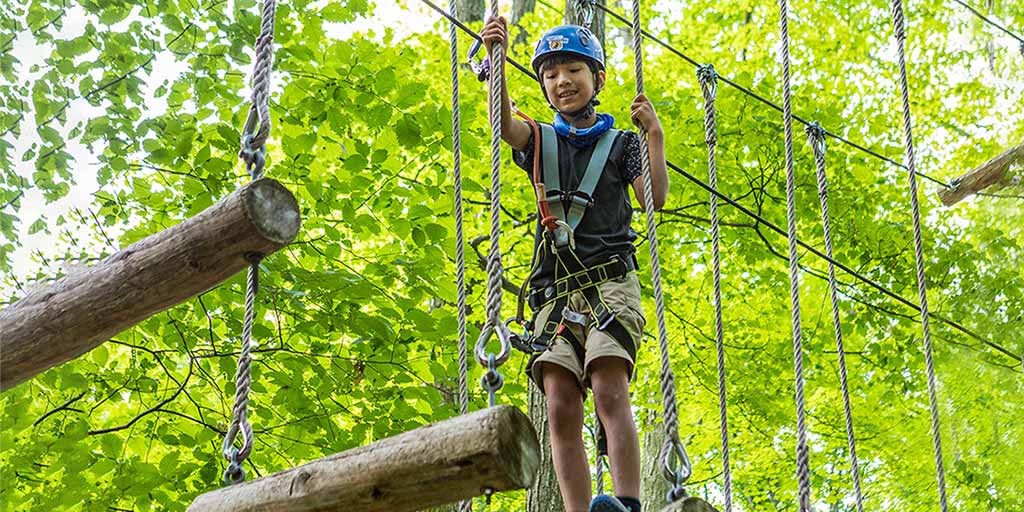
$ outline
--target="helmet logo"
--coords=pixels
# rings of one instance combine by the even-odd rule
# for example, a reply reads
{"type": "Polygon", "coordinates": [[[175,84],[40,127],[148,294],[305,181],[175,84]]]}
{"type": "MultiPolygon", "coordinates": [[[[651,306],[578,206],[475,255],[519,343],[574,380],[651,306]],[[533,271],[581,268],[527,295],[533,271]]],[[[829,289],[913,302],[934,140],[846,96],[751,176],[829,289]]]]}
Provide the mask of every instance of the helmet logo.
{"type": "Polygon", "coordinates": [[[562,49],[564,45],[569,42],[569,39],[564,36],[551,36],[547,40],[548,47],[550,51],[558,51],[562,49]]]}

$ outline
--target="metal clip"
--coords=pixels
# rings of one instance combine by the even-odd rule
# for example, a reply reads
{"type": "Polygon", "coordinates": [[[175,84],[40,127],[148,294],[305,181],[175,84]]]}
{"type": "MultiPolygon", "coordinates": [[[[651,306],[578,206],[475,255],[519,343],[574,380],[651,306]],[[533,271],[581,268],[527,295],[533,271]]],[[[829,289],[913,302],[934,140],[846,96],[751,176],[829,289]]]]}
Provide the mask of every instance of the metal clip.
{"type": "Polygon", "coordinates": [[[490,71],[490,60],[489,56],[485,57],[483,62],[479,62],[475,59],[476,55],[482,47],[482,40],[476,40],[467,53],[467,58],[470,67],[477,77],[479,81],[486,81],[489,79],[490,71]]]}

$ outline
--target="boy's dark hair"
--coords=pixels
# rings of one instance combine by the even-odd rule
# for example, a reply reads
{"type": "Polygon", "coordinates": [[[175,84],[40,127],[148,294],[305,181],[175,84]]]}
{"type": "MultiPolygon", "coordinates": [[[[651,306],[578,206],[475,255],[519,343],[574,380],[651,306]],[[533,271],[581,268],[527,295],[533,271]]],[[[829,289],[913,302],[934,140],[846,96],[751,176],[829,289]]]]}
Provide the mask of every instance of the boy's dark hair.
{"type": "Polygon", "coordinates": [[[538,69],[542,75],[548,68],[557,65],[577,61],[584,62],[596,78],[597,73],[599,69],[597,63],[591,59],[582,57],[571,53],[556,53],[543,57],[539,64],[538,69]]]}

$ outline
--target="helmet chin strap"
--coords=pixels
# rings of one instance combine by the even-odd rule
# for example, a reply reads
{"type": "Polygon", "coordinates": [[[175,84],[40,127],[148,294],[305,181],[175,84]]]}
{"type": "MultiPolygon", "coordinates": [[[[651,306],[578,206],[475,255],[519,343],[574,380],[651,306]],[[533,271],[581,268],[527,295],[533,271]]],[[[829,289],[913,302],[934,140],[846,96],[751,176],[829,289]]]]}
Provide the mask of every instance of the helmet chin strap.
{"type": "Polygon", "coordinates": [[[586,106],[575,111],[568,112],[560,110],[549,102],[549,107],[568,121],[570,128],[570,137],[576,136],[576,123],[581,120],[591,117],[596,111],[594,107],[600,103],[597,99],[597,93],[595,92],[592,98],[588,102],[586,106]]]}

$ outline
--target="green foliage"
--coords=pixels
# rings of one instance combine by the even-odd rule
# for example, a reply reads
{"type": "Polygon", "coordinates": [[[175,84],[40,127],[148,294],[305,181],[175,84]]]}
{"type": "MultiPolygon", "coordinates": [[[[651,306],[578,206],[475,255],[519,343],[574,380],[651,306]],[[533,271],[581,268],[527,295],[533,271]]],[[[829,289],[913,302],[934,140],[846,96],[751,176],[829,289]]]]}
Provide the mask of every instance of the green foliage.
{"type": "MultiPolygon", "coordinates": [[[[369,4],[295,0],[279,5],[268,173],[296,193],[304,222],[297,242],[263,262],[250,418],[258,438],[248,474],[259,476],[448,417],[458,411],[451,136],[446,28],[401,39],[389,30],[339,41],[327,35],[331,27],[367,16],[369,4]]],[[[0,268],[7,277],[21,228],[55,235],[51,256],[76,247],[63,229],[82,222],[120,247],[196,214],[247,179],[236,157],[258,17],[256,1],[59,2],[35,0],[7,9],[0,26],[0,268]],[[96,173],[90,215],[28,211],[22,205],[29,194],[53,205],[91,179],[96,173]],[[31,81],[19,76],[15,36],[51,49],[31,81]],[[69,145],[88,147],[99,166],[75,160],[69,145]],[[16,155],[14,140],[34,129],[34,143],[16,155]],[[156,65],[176,65],[170,75],[156,65]]],[[[240,277],[138,325],[76,360],[42,374],[0,396],[0,480],[4,510],[184,508],[196,495],[218,486],[224,466],[219,447],[230,416],[245,281],[240,277]]],[[[732,208],[723,207],[723,263],[730,427],[736,501],[741,510],[791,510],[795,507],[793,377],[785,240],[732,208]]],[[[840,298],[861,467],[869,509],[935,510],[936,496],[919,320],[913,311],[840,272],[840,298]]],[[[909,46],[915,128],[922,172],[948,180],[1022,138],[1021,59],[1012,46],[987,46],[994,32],[944,2],[929,0],[912,5],[909,46]]],[[[903,159],[887,3],[829,1],[795,4],[792,25],[796,113],[896,160],[903,159]]],[[[1022,510],[1021,364],[933,318],[943,440],[951,501],[961,511],[1022,510]]],[[[1020,198],[982,198],[942,209],[925,181],[925,238],[932,310],[1017,354],[1024,352],[1024,289],[1020,198]]],[[[720,464],[707,193],[674,173],[669,204],[658,217],[672,354],[680,397],[681,427],[704,492],[717,499],[720,464]]],[[[836,258],[907,298],[917,297],[905,176],[900,169],[830,140],[828,163],[836,258]]],[[[643,15],[665,40],[767,98],[778,99],[777,12],[770,3],[731,1],[664,6],[643,15]]],[[[819,510],[854,510],[824,262],[802,252],[803,325],[814,499],[819,510]]],[[[785,221],[781,115],[721,83],[717,100],[719,189],[778,225],[785,221]]],[[[667,133],[669,159],[700,178],[706,176],[702,102],[692,66],[647,42],[645,82],[667,133]]],[[[486,233],[488,148],[486,90],[464,69],[462,86],[463,146],[468,240],[486,233]]],[[[533,229],[532,192],[521,170],[506,164],[503,180],[505,266],[513,282],[525,278],[533,229]]],[[[624,126],[633,92],[630,35],[609,19],[609,80],[602,106],[624,126]]],[[[811,152],[798,144],[798,223],[801,239],[823,246],[811,152]]],[[[643,345],[633,397],[645,416],[659,408],[656,343],[643,345]]],[[[510,91],[521,109],[542,120],[549,114],[535,84],[509,66],[510,91]]],[[[562,15],[541,6],[512,32],[525,34],[509,54],[524,63],[533,49],[528,40],[562,15]]],[[[486,277],[469,250],[470,341],[482,323],[486,277]]],[[[525,405],[524,359],[517,353],[507,365],[502,401],[525,405]]],[[[522,494],[498,497],[496,509],[522,510],[522,494]]],[[[11,301],[24,294],[15,285],[37,276],[5,278],[11,301]]],[[[1003,20],[1022,28],[1024,13],[1003,7],[1003,20]]],[[[472,385],[473,408],[485,406],[485,395],[472,385]]],[[[649,269],[646,244],[640,244],[641,267],[649,269]]]]}

